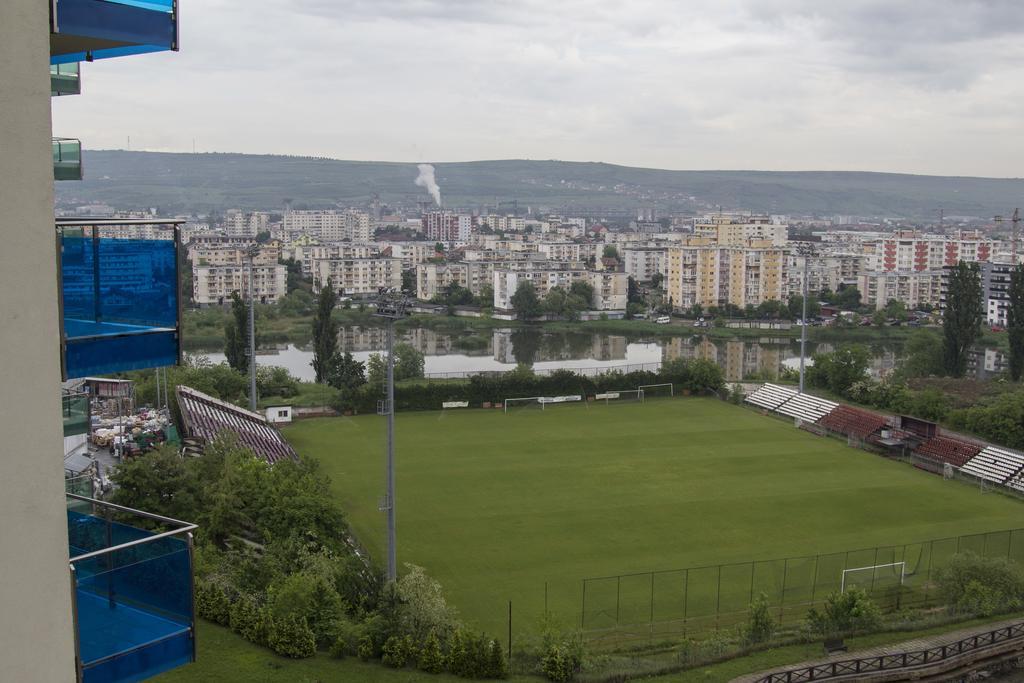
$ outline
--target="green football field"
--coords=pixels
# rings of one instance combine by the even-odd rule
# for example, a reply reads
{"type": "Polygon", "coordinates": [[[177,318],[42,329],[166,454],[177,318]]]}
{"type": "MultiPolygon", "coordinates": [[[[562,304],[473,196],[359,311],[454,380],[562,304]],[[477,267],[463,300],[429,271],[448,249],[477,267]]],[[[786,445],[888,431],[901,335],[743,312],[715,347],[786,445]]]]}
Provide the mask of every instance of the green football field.
{"type": "MultiPolygon", "coordinates": [[[[809,555],[844,557],[847,567],[904,559],[910,572],[933,547],[912,546],[897,557],[863,554],[845,558],[844,551],[1024,527],[1024,505],[1011,498],[940,477],[794,428],[792,424],[713,399],[680,398],[607,405],[570,404],[547,408],[400,413],[396,417],[398,563],[418,563],[440,581],[465,620],[498,636],[505,633],[509,600],[513,603],[515,632],[533,630],[545,608],[566,626],[580,626],[583,578],[809,555]]],[[[298,451],[320,460],[358,538],[382,564],[385,542],[384,514],[377,510],[384,486],[384,417],[374,416],[312,419],[289,426],[284,432],[298,451]]],[[[588,583],[588,628],[646,620],[678,617],[674,610],[724,609],[724,605],[701,605],[702,594],[719,590],[743,610],[752,591],[784,579],[790,587],[813,568],[806,562],[729,569],[666,574],[588,583]],[[689,591],[688,605],[671,604],[681,591],[689,591]]],[[[837,585],[843,566],[816,559],[813,570],[819,585],[837,585]]],[[[1024,547],[1024,533],[995,542],[1024,547]]]]}

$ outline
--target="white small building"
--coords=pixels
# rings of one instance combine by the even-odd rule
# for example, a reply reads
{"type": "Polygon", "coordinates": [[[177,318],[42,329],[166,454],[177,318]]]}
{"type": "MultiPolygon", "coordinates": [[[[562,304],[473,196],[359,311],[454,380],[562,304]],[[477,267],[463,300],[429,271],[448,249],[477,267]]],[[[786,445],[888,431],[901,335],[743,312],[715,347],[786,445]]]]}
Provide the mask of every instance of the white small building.
{"type": "Polygon", "coordinates": [[[292,422],[293,416],[293,409],[291,405],[266,406],[264,413],[267,421],[271,423],[288,423],[292,422]]]}

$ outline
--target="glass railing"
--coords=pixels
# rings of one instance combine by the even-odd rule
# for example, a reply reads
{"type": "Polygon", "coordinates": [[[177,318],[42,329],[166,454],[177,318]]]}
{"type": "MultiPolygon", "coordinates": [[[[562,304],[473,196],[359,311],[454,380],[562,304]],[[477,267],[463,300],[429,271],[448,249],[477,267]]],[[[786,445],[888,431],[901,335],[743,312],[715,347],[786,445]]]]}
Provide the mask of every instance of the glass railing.
{"type": "Polygon", "coordinates": [[[83,393],[79,394],[71,394],[62,396],[62,410],[64,437],[88,434],[90,430],[90,400],[88,394],[83,393]]]}
{"type": "Polygon", "coordinates": [[[63,377],[67,379],[178,364],[180,358],[180,317],[178,245],[180,220],[62,220],[57,223],[60,275],[63,377]]]}
{"type": "Polygon", "coordinates": [[[77,680],[87,683],[112,683],[142,680],[195,660],[195,625],[193,591],[193,533],[195,525],[68,493],[68,529],[77,680]],[[152,530],[136,527],[132,523],[157,528],[152,530]]]}
{"type": "Polygon", "coordinates": [[[81,93],[81,83],[80,66],[78,62],[62,64],[51,64],[50,70],[51,96],[70,95],[76,95],[81,93]]]}
{"type": "Polygon", "coordinates": [[[82,180],[82,173],[81,144],[79,140],[70,138],[52,138],[54,180],[82,180]]]}
{"type": "Polygon", "coordinates": [[[178,49],[178,0],[52,0],[51,25],[51,65],[160,51],[178,49]]]}

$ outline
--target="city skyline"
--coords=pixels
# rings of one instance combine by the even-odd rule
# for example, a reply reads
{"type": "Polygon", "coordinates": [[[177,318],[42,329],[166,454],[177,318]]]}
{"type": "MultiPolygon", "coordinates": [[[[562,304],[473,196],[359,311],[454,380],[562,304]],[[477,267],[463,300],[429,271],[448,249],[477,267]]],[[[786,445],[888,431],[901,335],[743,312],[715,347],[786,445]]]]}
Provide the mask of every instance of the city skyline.
{"type": "Polygon", "coordinates": [[[101,70],[82,65],[89,102],[64,97],[54,103],[54,135],[75,132],[90,149],[128,147],[158,151],[216,151],[306,155],[416,163],[506,158],[565,159],[671,169],[845,170],[1019,178],[1015,161],[1024,151],[1012,105],[1024,94],[1020,37],[1024,8],[1011,2],[847,3],[837,6],[800,1],[753,0],[725,8],[714,2],[688,3],[684,10],[659,0],[620,6],[596,0],[579,0],[550,8],[537,3],[406,1],[330,3],[302,0],[284,7],[250,2],[244,14],[232,3],[222,0],[187,7],[182,14],[183,51],[113,61],[101,70]]]}

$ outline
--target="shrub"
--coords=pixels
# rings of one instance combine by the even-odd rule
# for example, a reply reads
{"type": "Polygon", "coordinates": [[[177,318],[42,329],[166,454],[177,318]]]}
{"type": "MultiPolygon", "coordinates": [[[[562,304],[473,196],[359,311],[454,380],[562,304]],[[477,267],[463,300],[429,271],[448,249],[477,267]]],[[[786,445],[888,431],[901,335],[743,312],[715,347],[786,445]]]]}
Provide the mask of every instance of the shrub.
{"type": "Polygon", "coordinates": [[[225,590],[219,583],[210,581],[198,581],[195,588],[196,610],[200,617],[221,625],[228,625],[230,620],[231,603],[225,590]]]}
{"type": "Polygon", "coordinates": [[[485,675],[489,678],[495,678],[502,679],[507,678],[509,672],[504,650],[501,645],[497,640],[491,640],[490,645],[488,659],[488,667],[485,675]]]}
{"type": "Polygon", "coordinates": [[[357,649],[358,658],[364,661],[368,661],[377,657],[378,656],[378,652],[371,637],[367,635],[364,635],[359,638],[357,649]]]}
{"type": "Polygon", "coordinates": [[[767,596],[761,592],[750,606],[750,612],[744,635],[747,642],[751,644],[761,643],[770,639],[776,630],[776,623],[770,612],[767,596]]]}
{"type": "Polygon", "coordinates": [[[1010,611],[1022,607],[1024,595],[1024,571],[1006,558],[991,558],[979,556],[971,552],[955,554],[949,561],[936,572],[936,581],[945,600],[954,610],[963,613],[989,615],[1001,611],[1010,611]]]}
{"type": "Polygon", "coordinates": [[[826,636],[837,635],[857,631],[864,631],[879,627],[881,620],[881,611],[869,598],[864,590],[857,588],[852,588],[844,592],[834,592],[828,595],[823,606],[823,612],[818,612],[814,607],[808,612],[807,625],[810,631],[826,636]]]}
{"type": "Polygon", "coordinates": [[[407,664],[416,659],[418,653],[412,639],[409,635],[401,636],[393,636],[387,639],[382,649],[382,663],[393,668],[404,668],[407,664]]]}
{"type": "Polygon", "coordinates": [[[412,564],[406,564],[407,572],[396,584],[397,594],[401,602],[400,615],[403,630],[414,638],[416,642],[424,642],[428,634],[435,633],[443,639],[458,626],[454,609],[447,604],[440,584],[428,576],[423,568],[412,564]]]}
{"type": "Polygon", "coordinates": [[[553,644],[546,650],[541,661],[541,671],[547,679],[558,683],[572,680],[581,665],[579,661],[563,644],[553,644]]]}
{"type": "Polygon", "coordinates": [[[303,573],[295,573],[287,576],[271,589],[272,597],[271,610],[275,620],[290,616],[300,617],[313,632],[318,646],[326,647],[336,641],[339,624],[344,620],[344,606],[334,587],[323,576],[313,576],[303,573]]]}
{"type": "Polygon", "coordinates": [[[431,633],[424,642],[420,651],[417,663],[417,667],[424,672],[435,674],[443,672],[445,668],[445,659],[441,650],[440,641],[435,633],[431,633]]]}
{"type": "Polygon", "coordinates": [[[306,623],[305,619],[295,614],[289,614],[282,618],[273,618],[269,630],[268,644],[273,651],[280,655],[293,658],[303,658],[312,657],[316,651],[316,639],[314,633],[306,623]]]}
{"type": "Polygon", "coordinates": [[[362,630],[360,626],[346,620],[338,623],[338,634],[335,640],[331,645],[329,649],[330,656],[337,658],[343,658],[349,655],[356,655],[358,650],[359,639],[362,634],[362,630]]]}
{"type": "Polygon", "coordinates": [[[260,645],[266,645],[268,641],[269,613],[266,609],[258,605],[252,598],[243,597],[232,606],[230,612],[230,625],[231,629],[250,642],[260,645]]]}

